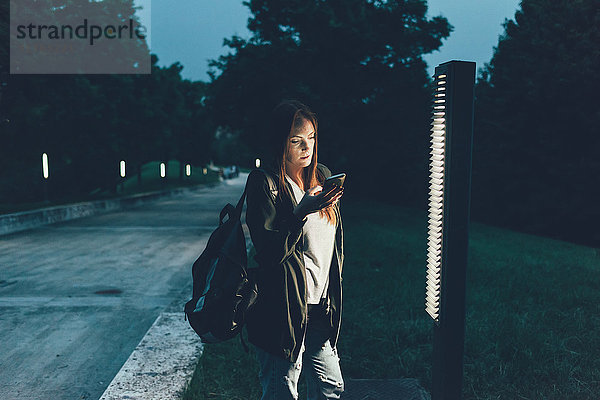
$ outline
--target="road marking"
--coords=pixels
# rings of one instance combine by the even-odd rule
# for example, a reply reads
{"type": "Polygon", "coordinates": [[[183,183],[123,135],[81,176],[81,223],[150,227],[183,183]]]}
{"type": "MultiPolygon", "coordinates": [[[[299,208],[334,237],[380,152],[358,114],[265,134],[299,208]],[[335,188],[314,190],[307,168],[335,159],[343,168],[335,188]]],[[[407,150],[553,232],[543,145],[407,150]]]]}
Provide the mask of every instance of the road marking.
{"type": "Polygon", "coordinates": [[[185,320],[183,313],[162,313],[156,320],[104,392],[99,400],[179,400],[183,392],[186,388],[202,353],[202,346],[200,339],[185,320]]]}

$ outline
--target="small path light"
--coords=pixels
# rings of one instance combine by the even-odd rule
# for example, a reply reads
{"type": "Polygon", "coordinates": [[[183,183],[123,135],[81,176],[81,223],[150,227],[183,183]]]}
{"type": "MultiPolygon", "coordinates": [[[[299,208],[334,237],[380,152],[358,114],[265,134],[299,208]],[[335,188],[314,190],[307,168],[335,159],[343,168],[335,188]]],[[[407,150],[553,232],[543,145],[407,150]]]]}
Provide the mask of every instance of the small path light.
{"type": "Polygon", "coordinates": [[[44,202],[49,202],[48,189],[49,167],[48,155],[44,152],[42,155],[42,167],[43,187],[44,202]]]}
{"type": "Polygon", "coordinates": [[[191,176],[191,166],[190,164],[186,164],[186,176],[189,176],[187,177],[191,176]]]}
{"type": "Polygon", "coordinates": [[[465,302],[471,175],[471,161],[473,126],[473,94],[475,74],[475,62],[451,61],[435,67],[433,110],[431,143],[429,208],[427,255],[426,311],[434,321],[432,384],[432,400],[461,399],[462,391],[465,317],[465,302]]]}
{"type": "Polygon", "coordinates": [[[207,168],[203,168],[203,169],[202,172],[203,170],[203,175],[207,175],[207,168]]]}
{"type": "Polygon", "coordinates": [[[120,176],[121,177],[120,181],[121,193],[125,192],[124,191],[124,182],[126,174],[126,164],[124,160],[121,160],[119,164],[120,176]]]}
{"type": "Polygon", "coordinates": [[[166,174],[166,167],[165,163],[160,163],[160,174],[161,178],[165,178],[166,174]]]}
{"type": "Polygon", "coordinates": [[[43,153],[42,156],[42,169],[43,177],[44,179],[48,179],[49,175],[49,170],[48,155],[45,153],[43,153]]]}
{"type": "Polygon", "coordinates": [[[260,168],[261,162],[261,161],[258,157],[255,161],[255,164],[256,168],[260,168]]]}

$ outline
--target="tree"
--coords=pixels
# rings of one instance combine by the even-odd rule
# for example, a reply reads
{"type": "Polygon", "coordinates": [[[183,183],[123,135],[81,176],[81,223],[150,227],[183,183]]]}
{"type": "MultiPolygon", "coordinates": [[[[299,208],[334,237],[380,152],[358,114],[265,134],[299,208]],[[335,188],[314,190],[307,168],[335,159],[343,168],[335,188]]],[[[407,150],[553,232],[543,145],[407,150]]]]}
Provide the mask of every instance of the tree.
{"type": "MultiPolygon", "coordinates": [[[[52,189],[57,194],[63,196],[75,193],[86,193],[94,189],[114,187],[123,140],[121,129],[128,121],[124,114],[131,104],[131,98],[127,98],[128,90],[131,86],[130,78],[122,75],[13,75],[7,76],[6,82],[2,82],[1,117],[6,120],[1,129],[3,141],[0,178],[2,190],[0,196],[5,202],[34,201],[40,199],[40,159],[42,152],[48,153],[50,158],[52,189]]],[[[94,15],[102,22],[107,23],[134,18],[133,0],[93,2],[78,0],[64,1],[62,5],[53,9],[54,2],[46,1],[33,2],[28,0],[20,2],[11,11],[15,20],[36,14],[39,18],[33,20],[46,21],[51,20],[81,24],[81,15],[94,15]]],[[[112,45],[121,46],[121,57],[113,61],[131,66],[149,53],[144,41],[122,41],[112,45]]],[[[2,74],[7,69],[9,41],[7,18],[8,14],[3,13],[0,22],[0,78],[4,81],[2,74]]],[[[71,63],[84,68],[79,57],[72,57],[71,63]]],[[[19,65],[20,58],[13,54],[15,65],[19,65]]],[[[4,1],[2,8],[7,11],[8,1],[4,1]]]]}
{"type": "Polygon", "coordinates": [[[183,176],[183,164],[188,163],[195,165],[202,165],[208,163],[210,156],[209,150],[214,138],[215,128],[208,114],[204,101],[207,91],[207,83],[199,81],[195,82],[187,80],[182,80],[180,84],[180,90],[183,96],[184,102],[183,110],[184,116],[181,126],[176,136],[177,144],[177,154],[176,156],[180,163],[180,176],[183,176]]]}
{"type": "Polygon", "coordinates": [[[593,221],[600,222],[600,213],[597,208],[595,181],[600,173],[599,138],[596,133],[600,118],[596,100],[600,79],[596,71],[600,61],[600,10],[596,0],[523,0],[514,20],[504,22],[505,30],[490,62],[482,71],[476,90],[476,132],[474,150],[473,195],[476,218],[499,223],[503,221],[513,227],[543,234],[598,244],[600,239],[593,221]]]}
{"type": "Polygon", "coordinates": [[[214,62],[208,104],[218,124],[238,132],[258,156],[268,144],[260,141],[268,113],[282,98],[293,97],[309,104],[319,115],[320,155],[336,170],[344,170],[358,187],[361,183],[364,188],[383,181],[385,171],[393,171],[407,189],[400,193],[414,198],[412,187],[419,186],[421,197],[425,196],[427,142],[430,104],[429,79],[422,55],[439,48],[442,39],[448,36],[451,28],[443,17],[426,18],[427,2],[420,0],[367,1],[363,0],[294,0],[283,2],[268,0],[252,0],[245,3],[253,14],[248,26],[253,35],[248,41],[235,36],[224,42],[234,51],[214,62]]]}
{"type": "Polygon", "coordinates": [[[2,96],[5,90],[7,83],[9,71],[9,40],[10,18],[10,5],[9,1],[2,1],[0,4],[0,128],[6,123],[6,117],[4,104],[2,102],[2,96]]]}
{"type": "MultiPolygon", "coordinates": [[[[163,68],[159,67],[157,55],[150,55],[152,72],[148,75],[130,74],[28,75],[7,75],[7,86],[0,86],[1,117],[11,122],[1,122],[0,202],[38,201],[41,197],[40,165],[42,152],[48,153],[50,160],[51,195],[63,197],[75,194],[79,195],[102,190],[117,190],[119,160],[126,160],[128,175],[132,170],[140,175],[142,164],[154,160],[168,160],[174,157],[191,162],[205,162],[209,158],[205,151],[211,146],[207,136],[211,128],[206,122],[208,115],[201,99],[205,96],[205,84],[184,82],[179,75],[183,67],[179,63],[163,68]]],[[[95,15],[101,14],[105,23],[120,19],[128,19],[134,12],[133,1],[108,1],[92,3],[85,0],[70,0],[54,11],[78,23],[79,6],[96,8],[95,15]]],[[[0,23],[0,76],[8,67],[8,22],[2,16],[0,23]]],[[[120,62],[132,65],[148,48],[138,42],[130,43],[131,51],[120,62]]],[[[20,10],[26,13],[29,0],[21,4],[20,10]]],[[[41,1],[41,5],[48,7],[48,1],[41,1]]],[[[6,10],[7,2],[2,2],[2,9],[6,10]]]]}

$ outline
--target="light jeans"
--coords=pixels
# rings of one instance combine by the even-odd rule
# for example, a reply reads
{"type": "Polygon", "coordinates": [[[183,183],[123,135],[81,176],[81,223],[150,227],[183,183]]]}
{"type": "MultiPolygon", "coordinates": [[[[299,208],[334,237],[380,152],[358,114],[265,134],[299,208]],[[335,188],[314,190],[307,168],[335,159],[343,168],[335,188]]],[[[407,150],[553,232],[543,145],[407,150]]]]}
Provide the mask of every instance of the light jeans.
{"type": "Polygon", "coordinates": [[[339,363],[337,349],[332,348],[329,340],[327,330],[318,323],[312,323],[309,316],[305,340],[301,347],[300,354],[295,364],[271,354],[255,346],[260,369],[259,377],[263,392],[261,400],[294,400],[298,399],[297,385],[304,361],[307,387],[307,400],[339,399],[344,389],[344,384],[339,363]]]}

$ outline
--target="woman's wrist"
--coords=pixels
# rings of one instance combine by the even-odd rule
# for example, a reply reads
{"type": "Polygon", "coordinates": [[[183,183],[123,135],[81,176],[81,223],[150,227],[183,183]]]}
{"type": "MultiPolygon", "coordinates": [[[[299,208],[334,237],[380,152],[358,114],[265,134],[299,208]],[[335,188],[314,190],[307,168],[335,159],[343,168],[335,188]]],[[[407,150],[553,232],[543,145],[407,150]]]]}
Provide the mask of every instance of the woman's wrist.
{"type": "Polygon", "coordinates": [[[304,220],[306,217],[306,215],[302,208],[298,206],[296,206],[293,211],[293,214],[300,220],[304,220]]]}

